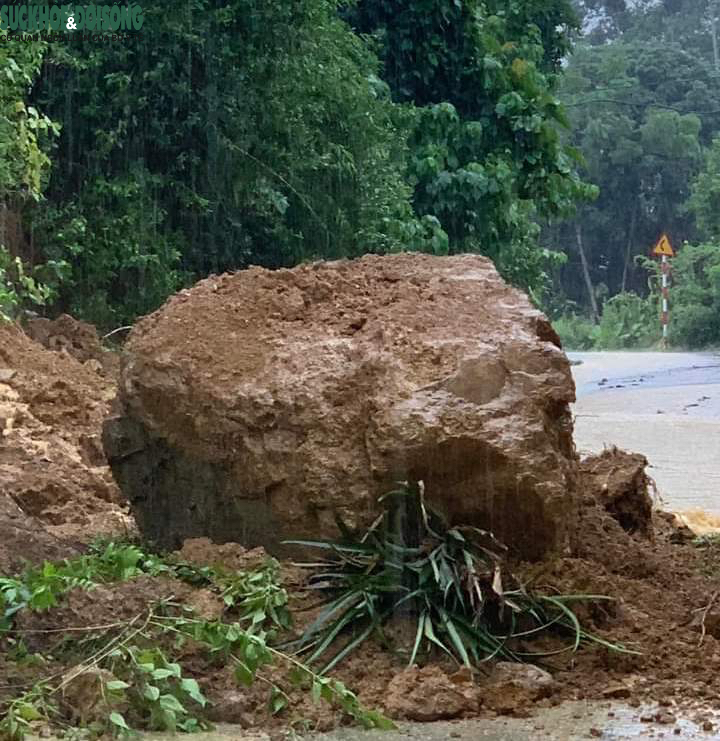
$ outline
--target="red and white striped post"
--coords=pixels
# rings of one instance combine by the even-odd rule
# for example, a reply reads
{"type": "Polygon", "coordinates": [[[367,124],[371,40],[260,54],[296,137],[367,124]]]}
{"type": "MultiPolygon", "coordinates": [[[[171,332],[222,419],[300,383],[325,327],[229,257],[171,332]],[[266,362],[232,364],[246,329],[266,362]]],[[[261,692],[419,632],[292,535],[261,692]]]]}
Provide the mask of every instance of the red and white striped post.
{"type": "Polygon", "coordinates": [[[663,254],[661,259],[662,279],[662,312],[661,316],[662,328],[663,347],[667,347],[668,328],[669,318],[669,293],[668,278],[670,267],[667,255],[663,254]]]}
{"type": "Polygon", "coordinates": [[[669,258],[674,256],[674,252],[669,239],[666,234],[663,234],[653,250],[653,255],[661,257],[662,300],[662,310],[661,314],[662,332],[662,341],[663,347],[667,347],[669,316],[669,281],[670,267],[669,258]]]}

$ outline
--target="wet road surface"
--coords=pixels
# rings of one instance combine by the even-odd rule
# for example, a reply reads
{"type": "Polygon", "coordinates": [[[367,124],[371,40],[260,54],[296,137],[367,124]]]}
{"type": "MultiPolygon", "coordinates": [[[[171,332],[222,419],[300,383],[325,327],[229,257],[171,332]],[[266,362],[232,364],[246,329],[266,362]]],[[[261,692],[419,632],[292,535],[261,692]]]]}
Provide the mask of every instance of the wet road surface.
{"type": "Polygon", "coordinates": [[[643,453],[651,462],[649,472],[655,480],[665,508],[677,511],[700,509],[720,516],[720,355],[708,353],[662,353],[598,352],[594,353],[569,353],[571,360],[583,362],[573,367],[578,399],[574,406],[576,446],[581,454],[597,452],[613,444],[631,451],[643,453]]]}
{"type": "MultiPolygon", "coordinates": [[[[219,725],[212,732],[193,734],[192,741],[269,741],[280,738],[307,738],[316,741],[448,741],[453,738],[462,741],[538,741],[585,741],[592,738],[599,738],[611,741],[638,739],[681,739],[688,741],[720,739],[718,716],[709,711],[689,708],[682,713],[673,708],[663,714],[672,716],[667,723],[652,722],[649,718],[658,712],[658,706],[634,708],[620,703],[576,701],[564,703],[556,707],[540,709],[528,718],[503,717],[431,723],[399,723],[397,731],[365,731],[356,727],[343,728],[327,733],[280,737],[261,732],[245,731],[237,726],[219,725]],[[703,730],[703,720],[711,722],[712,730],[703,730]]],[[[142,741],[157,741],[178,738],[169,734],[142,733],[142,741]]]]}

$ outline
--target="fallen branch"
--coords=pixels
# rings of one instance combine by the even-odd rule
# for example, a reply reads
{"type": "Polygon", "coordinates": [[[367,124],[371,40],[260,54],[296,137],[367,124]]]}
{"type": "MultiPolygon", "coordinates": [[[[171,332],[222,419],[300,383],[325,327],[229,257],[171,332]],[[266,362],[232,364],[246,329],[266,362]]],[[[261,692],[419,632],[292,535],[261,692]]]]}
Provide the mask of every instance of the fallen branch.
{"type": "Polygon", "coordinates": [[[700,621],[701,635],[698,642],[698,646],[702,645],[706,634],[706,629],[705,622],[708,614],[720,594],[717,590],[712,596],[709,603],[705,607],[696,609],[693,612],[701,613],[700,621]]]}

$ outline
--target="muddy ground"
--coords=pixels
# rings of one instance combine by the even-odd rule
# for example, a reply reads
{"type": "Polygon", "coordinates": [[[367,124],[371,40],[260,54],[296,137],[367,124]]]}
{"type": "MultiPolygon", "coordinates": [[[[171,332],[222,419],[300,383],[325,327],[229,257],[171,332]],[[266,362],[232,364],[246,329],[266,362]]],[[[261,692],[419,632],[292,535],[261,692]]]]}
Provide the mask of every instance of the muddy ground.
{"type": "MultiPolygon", "coordinates": [[[[538,716],[565,701],[621,702],[639,710],[646,705],[654,710],[647,722],[672,735],[680,717],[716,726],[712,710],[720,707],[720,640],[720,545],[711,543],[699,548],[686,533],[656,513],[651,530],[635,527],[632,534],[624,530],[597,495],[594,483],[588,483],[580,521],[581,545],[576,555],[533,564],[513,564],[514,573],[543,592],[601,594],[613,597],[616,602],[580,608],[579,615],[585,626],[600,636],[641,652],[638,656],[618,654],[596,645],[581,646],[581,650],[544,658],[537,663],[553,675],[551,690],[533,695],[493,696],[489,689],[493,677],[488,670],[460,679],[457,665],[438,659],[428,681],[420,681],[405,672],[405,659],[369,642],[335,670],[332,674],[355,690],[364,704],[397,715],[397,706],[388,701],[393,692],[407,695],[409,703],[402,706],[411,717],[464,719],[538,716]],[[461,684],[461,697],[447,713],[445,701],[437,703],[438,693],[461,684]],[[653,715],[659,713],[665,721],[658,726],[653,715]],[[434,703],[438,709],[431,716],[426,709],[434,703]]],[[[143,577],[130,582],[70,593],[62,607],[49,612],[21,614],[18,621],[29,650],[52,656],[59,639],[53,631],[131,619],[156,600],[169,595],[207,611],[218,609],[217,597],[171,579],[143,577]]],[[[239,689],[229,667],[213,665],[191,651],[185,658],[188,672],[197,679],[214,705],[211,716],[217,722],[231,722],[245,731],[262,730],[282,739],[289,723],[309,731],[327,731],[347,722],[340,713],[312,702],[306,692],[288,690],[293,698],[287,711],[273,718],[267,710],[267,689],[260,683],[250,690],[239,689]]],[[[298,630],[312,615],[313,601],[298,570],[286,564],[282,570],[298,630]]],[[[39,678],[46,672],[63,670],[57,662],[38,669],[5,663],[0,669],[9,686],[39,678]]],[[[195,558],[206,561],[236,559],[239,564],[253,564],[239,546],[206,546],[195,558]]],[[[517,647],[550,652],[567,646],[566,637],[547,637],[517,647]]],[[[605,480],[612,480],[614,457],[608,456],[605,480]]],[[[593,481],[604,478],[597,463],[592,469],[593,481]]],[[[283,672],[270,670],[270,678],[282,683],[283,672]]],[[[486,730],[503,729],[504,725],[493,720],[486,730]]],[[[528,728],[527,724],[510,724],[509,728],[528,728]]]]}
{"type": "MultiPolygon", "coordinates": [[[[366,644],[337,668],[333,675],[357,692],[364,705],[402,716],[389,696],[406,696],[405,715],[429,717],[428,707],[436,703],[435,718],[459,721],[451,726],[402,726],[404,738],[541,738],[632,737],[628,724],[640,723],[644,733],[691,739],[694,732],[713,738],[717,724],[714,712],[720,706],[720,541],[698,541],[670,515],[651,513],[641,457],[611,452],[584,465],[577,544],[574,553],[532,564],[514,563],[509,566],[521,582],[541,591],[608,595],[615,601],[580,607],[579,616],[589,631],[638,651],[639,655],[619,654],[597,645],[582,645],[579,651],[558,653],[537,662],[552,675],[553,683],[538,695],[493,696],[490,669],[467,676],[449,661],[438,660],[428,676],[405,672],[405,659],[372,643],[366,644]],[[437,700],[439,686],[453,697],[452,711],[437,700]]],[[[24,338],[13,337],[19,352],[2,357],[9,366],[4,374],[13,422],[6,431],[4,453],[37,437],[49,451],[60,450],[62,455],[48,455],[41,479],[31,465],[15,494],[23,502],[38,502],[31,524],[59,543],[69,542],[75,552],[92,538],[95,519],[103,521],[105,533],[128,536],[126,517],[110,483],[90,497],[76,487],[70,468],[76,459],[99,481],[108,482],[103,464],[82,447],[95,440],[107,403],[112,370],[73,355],[67,343],[41,353],[24,338]],[[52,470],[58,471],[63,494],[62,508],[51,506],[52,470]]],[[[21,664],[0,653],[0,700],[15,688],[66,669],[54,648],[65,630],[131,619],[161,597],[170,595],[208,614],[223,614],[217,595],[165,577],[144,577],[121,584],[70,592],[59,609],[41,613],[24,612],[17,618],[29,651],[45,653],[50,662],[40,666],[21,664]]],[[[232,724],[231,736],[252,738],[255,732],[286,738],[288,727],[321,733],[341,729],[327,739],[355,739],[358,731],[346,729],[347,719],[327,706],[314,704],[306,692],[292,691],[289,708],[275,717],[267,709],[267,688],[261,683],[249,690],[239,688],[227,667],[216,665],[190,650],[185,658],[188,675],[196,678],[212,702],[212,720],[232,724]]],[[[316,599],[306,588],[302,572],[290,564],[282,564],[281,572],[299,632],[317,609],[316,599]]],[[[219,560],[238,568],[254,567],[263,557],[234,545],[219,547],[206,544],[183,556],[204,564],[219,560]]],[[[526,647],[551,652],[567,646],[567,636],[549,636],[526,647]]],[[[271,670],[270,678],[283,683],[282,672],[271,670]]],[[[14,461],[1,460],[9,477],[14,461]]]]}
{"type": "MultiPolygon", "coordinates": [[[[649,720],[658,710],[652,706],[637,708],[618,702],[577,702],[569,701],[555,707],[536,710],[531,718],[499,717],[421,724],[400,722],[396,731],[365,731],[354,728],[341,728],[326,733],[312,734],[313,741],[446,741],[453,738],[462,741],[534,741],[539,738],[548,741],[583,741],[594,738],[616,741],[632,739],[647,739],[678,738],[687,741],[707,741],[718,738],[718,733],[704,730],[707,714],[688,712],[686,717],[678,714],[676,722],[671,725],[649,720]]],[[[271,741],[271,736],[265,732],[239,731],[236,726],[219,724],[213,731],[198,735],[195,741],[224,741],[229,738],[238,741],[271,741]]],[[[168,734],[146,734],[147,741],[158,741],[171,738],[168,734]]]]}

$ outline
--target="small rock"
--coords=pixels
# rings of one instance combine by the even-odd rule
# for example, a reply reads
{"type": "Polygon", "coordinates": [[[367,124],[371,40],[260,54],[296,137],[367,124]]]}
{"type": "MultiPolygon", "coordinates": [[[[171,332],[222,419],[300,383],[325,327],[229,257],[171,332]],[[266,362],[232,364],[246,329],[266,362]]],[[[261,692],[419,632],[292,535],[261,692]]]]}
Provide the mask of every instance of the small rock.
{"type": "Polygon", "coordinates": [[[666,710],[662,710],[655,713],[654,719],[657,723],[670,725],[676,723],[677,719],[673,714],[666,710]]]}
{"type": "Polygon", "coordinates": [[[244,728],[246,728],[252,725],[252,717],[248,712],[252,707],[252,698],[246,693],[235,690],[223,690],[212,697],[213,703],[210,707],[208,713],[209,720],[220,723],[224,723],[237,724],[244,728]]]}
{"type": "Polygon", "coordinates": [[[591,728],[588,734],[592,737],[599,738],[603,736],[603,731],[597,728],[591,728]]]}
{"type": "Polygon", "coordinates": [[[99,720],[104,720],[110,712],[116,710],[122,713],[126,710],[127,702],[123,697],[115,697],[107,693],[106,688],[107,683],[117,679],[111,672],[97,667],[82,667],[82,672],[78,673],[63,687],[61,695],[63,704],[71,714],[74,721],[84,724],[99,720]]]}
{"type": "Polygon", "coordinates": [[[714,730],[714,726],[712,722],[708,720],[705,720],[702,724],[702,730],[706,732],[711,732],[714,730]]]}
{"type": "Polygon", "coordinates": [[[515,713],[533,702],[550,696],[555,688],[555,680],[548,672],[530,664],[519,664],[508,662],[499,662],[495,667],[484,689],[485,702],[487,706],[501,713],[515,713]]]}
{"type": "Polygon", "coordinates": [[[16,374],[16,370],[8,368],[0,368],[0,383],[7,383],[12,380],[12,379],[16,374]]]}
{"type": "Polygon", "coordinates": [[[607,698],[615,698],[617,699],[630,697],[631,693],[630,687],[622,683],[619,683],[608,686],[603,692],[603,696],[607,698]]]}
{"type": "Polygon", "coordinates": [[[429,666],[421,668],[413,667],[395,676],[388,685],[385,706],[387,711],[392,717],[420,721],[446,720],[477,712],[482,702],[479,688],[470,680],[460,681],[456,675],[450,677],[437,666],[429,666]]]}

